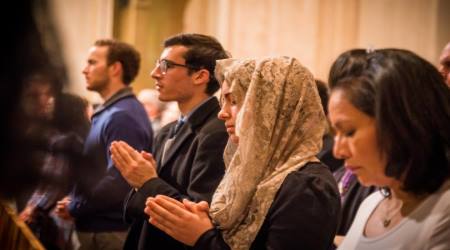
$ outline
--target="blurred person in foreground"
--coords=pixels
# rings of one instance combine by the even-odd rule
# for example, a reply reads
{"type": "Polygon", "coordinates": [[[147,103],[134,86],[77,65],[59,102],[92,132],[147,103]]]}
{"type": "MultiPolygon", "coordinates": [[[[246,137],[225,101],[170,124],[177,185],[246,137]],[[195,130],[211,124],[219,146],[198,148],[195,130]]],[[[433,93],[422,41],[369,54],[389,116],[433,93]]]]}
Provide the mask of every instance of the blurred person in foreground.
{"type": "Polygon", "coordinates": [[[63,220],[54,215],[52,211],[58,201],[68,194],[76,180],[80,178],[78,169],[84,164],[82,154],[83,148],[83,144],[89,130],[90,125],[87,113],[88,101],[76,95],[63,93],[55,99],[54,109],[52,116],[52,121],[55,127],[50,136],[50,151],[45,161],[43,168],[43,178],[40,184],[27,203],[26,207],[20,214],[20,218],[26,222],[45,247],[48,249],[72,249],[71,236],[73,226],[71,220],[63,220]]]}
{"type": "MultiPolygon", "coordinates": [[[[22,1],[12,1],[4,3],[3,8],[8,11],[9,15],[2,15],[0,19],[2,24],[14,23],[14,25],[4,25],[4,32],[9,37],[2,40],[2,47],[7,48],[3,52],[0,64],[0,80],[1,84],[0,99],[2,122],[0,128],[1,147],[0,152],[0,201],[13,201],[9,203],[15,208],[15,200],[20,199],[30,193],[41,180],[41,168],[49,148],[49,138],[46,136],[54,126],[45,119],[41,119],[34,114],[27,112],[27,108],[22,104],[33,102],[29,94],[29,82],[38,73],[51,79],[49,88],[52,96],[58,96],[67,79],[61,48],[48,3],[44,0],[36,1],[24,0],[22,1]]],[[[21,203],[18,210],[23,208],[21,203]]]]}
{"type": "Polygon", "coordinates": [[[142,89],[137,96],[138,100],[142,103],[147,113],[148,117],[151,122],[151,127],[153,131],[154,135],[156,135],[164,125],[162,124],[163,114],[166,109],[166,104],[158,99],[159,94],[157,90],[153,89],[142,89]]]}

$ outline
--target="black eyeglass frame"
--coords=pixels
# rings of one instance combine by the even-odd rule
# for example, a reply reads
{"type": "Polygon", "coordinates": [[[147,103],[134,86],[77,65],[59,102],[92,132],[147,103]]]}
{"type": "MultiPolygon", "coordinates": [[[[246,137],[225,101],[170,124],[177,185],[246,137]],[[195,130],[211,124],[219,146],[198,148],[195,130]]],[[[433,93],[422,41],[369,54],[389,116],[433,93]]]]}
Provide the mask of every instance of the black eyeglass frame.
{"type": "Polygon", "coordinates": [[[189,69],[198,70],[198,68],[187,64],[179,64],[167,59],[160,59],[156,60],[156,66],[160,69],[162,74],[166,74],[168,69],[172,68],[175,66],[184,67],[189,69]]]}

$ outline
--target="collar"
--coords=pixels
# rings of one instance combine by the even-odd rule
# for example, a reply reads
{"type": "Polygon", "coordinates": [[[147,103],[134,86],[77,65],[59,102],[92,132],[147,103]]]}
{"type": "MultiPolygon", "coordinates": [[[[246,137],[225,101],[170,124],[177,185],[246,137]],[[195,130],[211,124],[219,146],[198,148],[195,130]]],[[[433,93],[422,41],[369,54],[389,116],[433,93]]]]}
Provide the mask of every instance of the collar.
{"type": "Polygon", "coordinates": [[[107,100],[95,110],[93,116],[94,116],[100,113],[118,101],[122,99],[127,97],[134,96],[134,94],[131,87],[124,87],[118,91],[107,100]]]}
{"type": "Polygon", "coordinates": [[[192,114],[196,111],[204,104],[208,102],[213,98],[215,98],[215,96],[213,95],[209,97],[204,100],[194,108],[185,116],[181,115],[182,116],[178,119],[183,121],[184,121],[184,122],[190,118],[192,114]]]}

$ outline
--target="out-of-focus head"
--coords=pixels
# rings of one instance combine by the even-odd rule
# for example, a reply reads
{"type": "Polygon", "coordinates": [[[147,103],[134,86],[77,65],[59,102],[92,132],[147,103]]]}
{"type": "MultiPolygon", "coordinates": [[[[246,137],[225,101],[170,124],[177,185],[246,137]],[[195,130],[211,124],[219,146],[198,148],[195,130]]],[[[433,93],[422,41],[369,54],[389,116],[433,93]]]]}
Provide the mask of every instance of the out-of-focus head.
{"type": "Polygon", "coordinates": [[[48,142],[45,137],[48,131],[53,129],[49,126],[41,126],[42,120],[28,113],[23,102],[29,87],[30,80],[39,72],[45,72],[47,77],[52,80],[50,84],[54,95],[58,95],[67,79],[59,41],[52,18],[50,7],[47,1],[22,0],[24,1],[9,1],[4,3],[4,9],[8,11],[8,15],[2,15],[0,19],[2,24],[14,23],[14,25],[4,25],[3,31],[9,38],[2,41],[4,49],[2,54],[0,80],[2,84],[0,95],[0,104],[2,108],[1,116],[3,121],[0,130],[2,141],[0,153],[0,198],[10,198],[34,186],[39,180],[39,174],[43,156],[47,150],[48,142]],[[30,129],[38,127],[41,129],[30,129]]]}
{"type": "Polygon", "coordinates": [[[335,148],[338,157],[345,159],[346,164],[350,169],[355,170],[358,177],[363,183],[381,186],[388,185],[390,181],[400,181],[404,190],[417,194],[434,192],[450,175],[448,154],[450,138],[448,127],[450,123],[450,91],[443,82],[443,78],[433,65],[411,52],[397,49],[384,49],[370,53],[367,57],[367,64],[361,74],[348,76],[335,82],[330,82],[331,94],[329,109],[331,122],[337,132],[335,148]]]}
{"type": "Polygon", "coordinates": [[[316,84],[321,101],[322,105],[325,115],[328,115],[327,106],[329,98],[329,91],[328,87],[325,82],[322,81],[318,79],[315,79],[316,84]]]}
{"type": "Polygon", "coordinates": [[[448,87],[450,87],[450,41],[444,48],[440,56],[439,60],[440,66],[439,65],[439,70],[444,78],[445,81],[448,87]]]}
{"type": "Polygon", "coordinates": [[[73,132],[83,139],[86,137],[90,127],[90,117],[88,113],[89,103],[87,100],[77,95],[68,93],[63,93],[55,99],[55,106],[53,120],[55,126],[60,132],[65,133],[73,132]]]}
{"type": "Polygon", "coordinates": [[[159,95],[158,91],[154,89],[142,89],[138,94],[137,96],[138,100],[142,103],[150,119],[154,119],[160,117],[162,112],[165,110],[166,106],[165,102],[160,101],[158,97],[159,95]]]}
{"type": "Polygon", "coordinates": [[[54,87],[55,83],[49,74],[36,73],[29,78],[25,81],[25,86],[24,90],[22,94],[21,101],[23,109],[26,115],[30,117],[34,117],[37,119],[51,119],[54,108],[54,104],[55,92],[54,87]]]}

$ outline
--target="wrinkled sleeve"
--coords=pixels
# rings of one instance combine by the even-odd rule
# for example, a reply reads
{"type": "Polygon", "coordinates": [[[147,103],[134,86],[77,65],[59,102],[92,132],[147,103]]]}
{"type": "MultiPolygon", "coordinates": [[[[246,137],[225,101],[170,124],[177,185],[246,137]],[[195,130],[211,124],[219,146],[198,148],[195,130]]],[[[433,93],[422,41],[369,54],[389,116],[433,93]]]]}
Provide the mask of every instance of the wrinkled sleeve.
{"type": "MultiPolygon", "coordinates": [[[[279,190],[268,212],[264,222],[250,249],[296,249],[326,250],[331,249],[332,242],[336,231],[340,206],[338,191],[332,175],[326,167],[319,164],[312,164],[308,169],[295,172],[288,175],[279,190]],[[314,166],[318,166],[316,170],[314,166]]],[[[231,249],[224,240],[219,230],[215,228],[206,232],[199,238],[194,247],[195,250],[210,249],[218,250],[225,249],[231,249]]]]}
{"type": "Polygon", "coordinates": [[[289,174],[280,188],[269,211],[259,236],[254,244],[256,244],[267,249],[328,249],[331,247],[337,227],[340,208],[340,201],[335,181],[328,169],[322,165],[316,164],[307,165],[308,170],[302,170],[289,174]]]}
{"type": "Polygon", "coordinates": [[[76,217],[80,215],[107,210],[112,206],[121,205],[125,198],[131,187],[116,168],[111,158],[109,150],[110,146],[113,141],[120,140],[127,142],[132,147],[139,151],[144,150],[148,151],[151,147],[151,140],[148,133],[145,128],[140,127],[139,123],[131,116],[125,112],[118,112],[113,114],[111,118],[106,126],[102,136],[105,147],[105,156],[107,160],[107,169],[103,178],[93,187],[90,195],[85,199],[72,201],[69,206],[69,210],[72,216],[76,217]]]}
{"type": "Polygon", "coordinates": [[[148,219],[148,217],[143,211],[145,207],[145,202],[148,197],[153,197],[159,194],[169,196],[178,200],[187,199],[198,202],[203,201],[210,202],[213,194],[223,176],[225,169],[223,159],[223,151],[227,141],[227,133],[224,131],[218,131],[205,135],[199,139],[196,152],[189,175],[190,177],[187,189],[187,193],[183,193],[175,187],[174,187],[164,180],[160,178],[154,178],[148,181],[137,191],[133,191],[127,198],[125,206],[125,220],[129,222],[133,219],[140,218],[148,219]]]}

